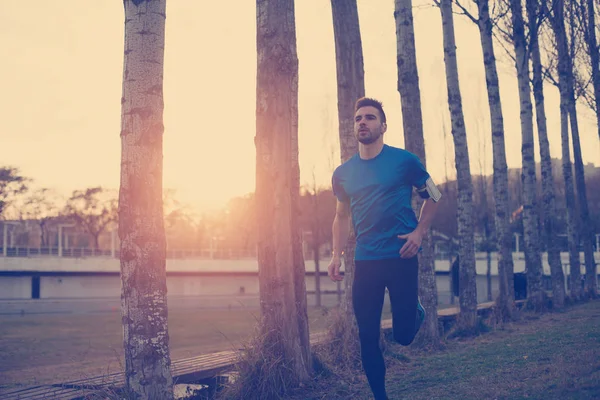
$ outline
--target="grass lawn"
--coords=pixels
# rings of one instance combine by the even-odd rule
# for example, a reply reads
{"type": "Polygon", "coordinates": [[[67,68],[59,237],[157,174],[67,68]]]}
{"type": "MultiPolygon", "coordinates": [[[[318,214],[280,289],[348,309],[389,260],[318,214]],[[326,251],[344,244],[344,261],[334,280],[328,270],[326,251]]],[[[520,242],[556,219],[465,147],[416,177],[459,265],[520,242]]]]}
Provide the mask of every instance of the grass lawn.
{"type": "MultiPolygon", "coordinates": [[[[550,313],[539,316],[523,313],[520,321],[473,339],[448,340],[443,351],[428,353],[391,344],[385,357],[388,365],[387,380],[388,396],[392,399],[428,400],[435,399],[496,399],[583,400],[600,399],[600,300],[572,307],[561,313],[550,313]]],[[[370,391],[361,371],[317,380],[310,388],[294,394],[290,399],[370,399],[370,391]]]]}
{"type": "MultiPolygon", "coordinates": [[[[47,384],[57,383],[105,375],[124,370],[124,360],[120,311],[115,309],[112,313],[44,315],[20,315],[0,316],[0,386],[47,384]]],[[[171,359],[175,360],[223,350],[239,349],[241,344],[252,334],[260,314],[260,310],[253,308],[234,308],[228,309],[169,310],[169,328],[171,359]]],[[[331,318],[321,309],[311,307],[309,311],[309,321],[311,332],[325,330],[331,318]]],[[[389,310],[383,316],[389,319],[389,310]]]]}

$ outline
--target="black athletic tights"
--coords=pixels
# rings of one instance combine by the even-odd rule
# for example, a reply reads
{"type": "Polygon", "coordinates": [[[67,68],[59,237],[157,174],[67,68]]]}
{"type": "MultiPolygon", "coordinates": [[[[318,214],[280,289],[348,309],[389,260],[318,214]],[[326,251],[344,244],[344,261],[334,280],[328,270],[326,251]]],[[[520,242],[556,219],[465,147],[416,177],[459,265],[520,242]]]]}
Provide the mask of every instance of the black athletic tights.
{"type": "Polygon", "coordinates": [[[385,288],[388,288],[391,303],[394,340],[403,345],[408,345],[414,340],[418,292],[418,256],[408,259],[394,259],[361,261],[357,259],[353,287],[353,306],[359,331],[362,364],[369,383],[376,400],[386,399],[385,380],[386,369],[379,343],[381,318],[385,292],[385,288]]]}

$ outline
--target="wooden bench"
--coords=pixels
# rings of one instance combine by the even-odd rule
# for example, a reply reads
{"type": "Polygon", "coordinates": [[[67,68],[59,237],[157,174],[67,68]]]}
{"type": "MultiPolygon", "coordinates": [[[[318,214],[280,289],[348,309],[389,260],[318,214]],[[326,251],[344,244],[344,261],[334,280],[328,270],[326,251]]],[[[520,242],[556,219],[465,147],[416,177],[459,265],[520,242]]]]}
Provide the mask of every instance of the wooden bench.
{"type": "MultiPolygon", "coordinates": [[[[0,400],[65,400],[82,399],[87,395],[94,393],[106,393],[117,392],[125,386],[125,377],[123,372],[57,384],[5,389],[0,389],[0,400]]],[[[232,369],[239,356],[239,352],[231,350],[208,354],[172,361],[172,375],[176,383],[191,383],[214,377],[232,369]]],[[[454,320],[459,313],[460,308],[456,306],[438,310],[438,319],[444,323],[454,320]]],[[[327,339],[327,332],[317,332],[310,335],[311,346],[324,343],[327,339]]],[[[481,314],[490,311],[494,305],[494,301],[478,304],[478,313],[481,314]]],[[[389,331],[392,327],[392,319],[382,320],[382,330],[389,331]]]]}

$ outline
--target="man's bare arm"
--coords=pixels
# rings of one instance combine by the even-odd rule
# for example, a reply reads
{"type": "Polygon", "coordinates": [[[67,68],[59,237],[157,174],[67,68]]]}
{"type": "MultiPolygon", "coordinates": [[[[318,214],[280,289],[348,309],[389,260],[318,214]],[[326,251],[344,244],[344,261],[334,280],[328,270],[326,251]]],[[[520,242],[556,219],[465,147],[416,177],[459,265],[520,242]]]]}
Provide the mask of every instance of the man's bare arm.
{"type": "Polygon", "coordinates": [[[413,257],[417,254],[423,239],[432,223],[433,219],[438,207],[438,203],[442,196],[441,194],[431,179],[428,179],[425,185],[417,190],[420,196],[425,199],[421,210],[418,224],[414,231],[404,235],[399,235],[398,238],[406,240],[400,251],[401,258],[409,258],[413,257]]]}
{"type": "Polygon", "coordinates": [[[336,208],[336,212],[332,227],[332,258],[328,268],[328,274],[331,279],[335,281],[340,281],[344,278],[340,274],[341,260],[341,256],[348,240],[349,232],[349,205],[350,204],[338,201],[336,208]]]}
{"type": "Polygon", "coordinates": [[[346,245],[349,234],[349,204],[344,202],[337,201],[336,210],[332,228],[332,235],[333,257],[340,257],[346,245]]]}
{"type": "Polygon", "coordinates": [[[431,199],[426,199],[422,205],[418,224],[415,230],[418,230],[423,237],[431,225],[432,222],[437,210],[439,203],[434,201],[431,199]]]}

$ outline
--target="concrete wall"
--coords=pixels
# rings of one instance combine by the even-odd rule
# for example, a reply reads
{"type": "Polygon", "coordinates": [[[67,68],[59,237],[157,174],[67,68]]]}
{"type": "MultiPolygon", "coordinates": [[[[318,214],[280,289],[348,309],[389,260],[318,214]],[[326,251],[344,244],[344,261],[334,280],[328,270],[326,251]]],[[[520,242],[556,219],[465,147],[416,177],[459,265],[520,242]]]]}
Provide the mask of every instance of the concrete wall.
{"type": "MultiPolygon", "coordinates": [[[[45,299],[58,298],[120,298],[119,259],[97,257],[76,259],[53,257],[26,258],[0,257],[0,273],[7,271],[4,276],[0,275],[0,299],[30,299],[32,295],[32,277],[27,275],[36,272],[40,272],[40,297],[45,299]],[[68,275],[69,272],[101,273],[97,275],[68,275]],[[53,272],[62,272],[57,276],[43,274],[53,272]]],[[[232,260],[186,259],[188,260],[167,260],[167,285],[169,296],[191,296],[214,295],[259,294],[257,270],[257,261],[252,259],[232,260]],[[197,272],[244,272],[246,275],[202,275],[197,272]]],[[[485,275],[487,268],[485,253],[477,253],[478,293],[487,293],[485,282],[485,275]]],[[[521,253],[514,253],[515,272],[523,272],[525,264],[521,253]]],[[[326,277],[321,277],[321,287],[323,291],[336,289],[336,284],[326,277]]],[[[449,271],[449,261],[438,260],[436,264],[436,271],[449,271]]],[[[438,291],[448,291],[440,286],[448,287],[447,276],[438,276],[438,291]]],[[[307,290],[315,290],[315,276],[306,276],[307,290]]],[[[562,253],[565,273],[568,273],[568,253],[562,253]]],[[[306,271],[314,272],[314,261],[306,260],[306,271]]],[[[497,263],[494,256],[492,260],[492,275],[497,275],[497,263]]],[[[325,271],[329,260],[322,260],[320,270],[325,271]]],[[[549,268],[544,255],[545,274],[549,274],[549,268]]],[[[600,254],[596,252],[596,259],[600,260],[600,254]]]]}
{"type": "MultiPolygon", "coordinates": [[[[70,258],[64,257],[42,256],[40,257],[0,257],[0,271],[7,271],[74,272],[120,272],[120,259],[106,257],[70,258]]],[[[258,264],[256,259],[245,259],[229,260],[217,259],[192,258],[188,259],[166,259],[166,272],[258,272],[258,264]]],[[[485,274],[487,269],[486,253],[477,253],[477,274],[485,274]]],[[[524,253],[513,253],[516,273],[524,270],[524,253]]],[[[448,260],[436,260],[435,271],[449,271],[449,265],[448,260]]],[[[314,260],[307,259],[304,264],[307,272],[315,272],[314,260]]],[[[495,253],[492,253],[492,275],[497,275],[497,265],[495,253]]],[[[320,267],[322,271],[326,271],[329,260],[321,260],[320,267]]],[[[568,253],[563,253],[563,263],[568,264],[568,253]]],[[[546,273],[550,272],[544,255],[544,266],[546,273]]],[[[600,261],[600,254],[596,253],[596,258],[600,261]]],[[[583,262],[583,252],[581,258],[583,262]]]]}
{"type": "Polygon", "coordinates": [[[31,290],[31,277],[27,276],[7,276],[5,277],[0,277],[0,299],[22,299],[31,298],[32,291],[31,290]]]}
{"type": "MultiPolygon", "coordinates": [[[[215,303],[222,304],[229,302],[235,303],[239,298],[257,298],[259,294],[259,284],[257,276],[239,276],[235,277],[213,276],[168,276],[167,281],[168,298],[174,299],[189,299],[205,306],[215,303]],[[244,288],[242,294],[240,287],[244,288]]],[[[40,282],[40,299],[69,299],[81,301],[96,299],[104,299],[114,307],[118,307],[118,302],[120,298],[120,277],[116,275],[101,276],[42,276],[40,282]]],[[[31,299],[31,277],[0,277],[0,300],[31,299]]],[[[450,283],[448,275],[437,275],[436,280],[438,292],[438,300],[440,304],[450,304],[450,283]]],[[[479,275],[477,279],[478,302],[487,301],[487,284],[486,277],[479,275]]],[[[321,277],[321,291],[336,291],[336,284],[327,277],[321,277]]],[[[306,276],[306,291],[315,291],[315,276],[306,276]]],[[[492,277],[492,296],[496,296],[498,292],[498,283],[496,277],[492,277]]],[[[336,294],[322,295],[330,299],[329,303],[336,304],[336,294]]],[[[309,305],[315,305],[315,295],[308,295],[309,305]]],[[[257,299],[251,303],[258,305],[257,299]]]]}

